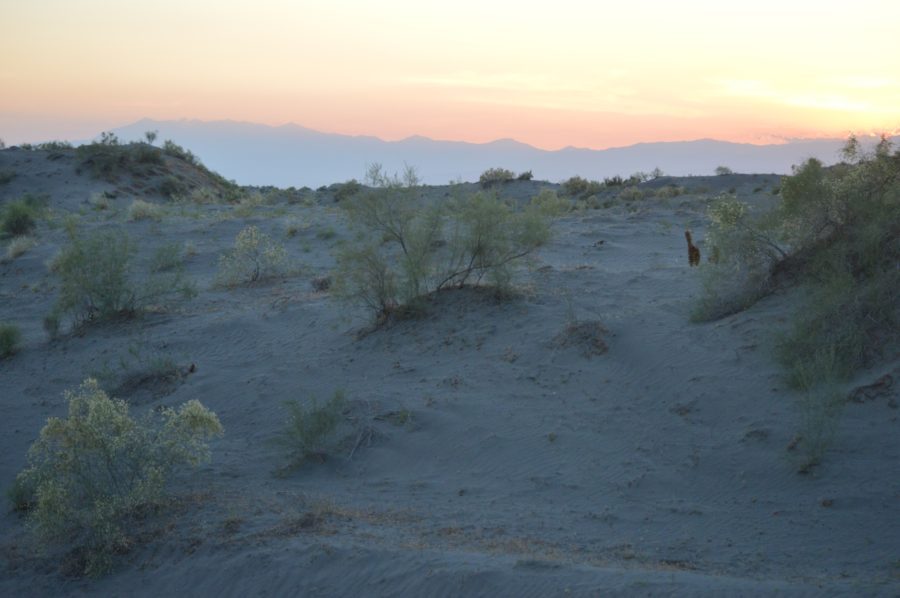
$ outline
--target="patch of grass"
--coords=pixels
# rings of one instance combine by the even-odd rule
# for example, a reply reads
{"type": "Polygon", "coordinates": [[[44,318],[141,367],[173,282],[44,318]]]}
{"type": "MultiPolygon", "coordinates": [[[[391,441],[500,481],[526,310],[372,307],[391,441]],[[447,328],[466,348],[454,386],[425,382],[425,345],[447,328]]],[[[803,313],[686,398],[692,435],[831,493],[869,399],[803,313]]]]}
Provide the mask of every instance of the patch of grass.
{"type": "Polygon", "coordinates": [[[164,212],[161,206],[139,199],[134,199],[128,208],[127,213],[127,220],[132,221],[149,220],[158,221],[162,219],[164,212]]]}
{"type": "Polygon", "coordinates": [[[21,333],[18,327],[12,324],[0,322],[0,359],[9,357],[16,353],[21,339],[21,333]]]}
{"type": "Polygon", "coordinates": [[[514,173],[509,170],[501,168],[491,168],[481,173],[479,180],[480,186],[487,188],[495,185],[508,183],[512,181],[516,178],[514,173]]]}
{"type": "Polygon", "coordinates": [[[78,389],[64,393],[70,409],[66,419],[50,418],[28,453],[28,466],[17,478],[16,503],[19,508],[28,508],[29,525],[43,547],[65,546],[78,552],[82,575],[99,576],[111,569],[115,554],[126,551],[134,540],[129,535],[137,518],[161,504],[166,495],[166,485],[173,471],[184,465],[195,466],[209,459],[208,441],[224,432],[217,416],[193,399],[176,410],[166,408],[159,413],[151,412],[141,419],[131,418],[127,403],[108,396],[93,379],[88,379],[78,389]]]}
{"type": "Polygon", "coordinates": [[[22,255],[37,244],[36,240],[30,236],[19,236],[12,239],[7,246],[5,261],[10,261],[14,260],[22,255]]]}

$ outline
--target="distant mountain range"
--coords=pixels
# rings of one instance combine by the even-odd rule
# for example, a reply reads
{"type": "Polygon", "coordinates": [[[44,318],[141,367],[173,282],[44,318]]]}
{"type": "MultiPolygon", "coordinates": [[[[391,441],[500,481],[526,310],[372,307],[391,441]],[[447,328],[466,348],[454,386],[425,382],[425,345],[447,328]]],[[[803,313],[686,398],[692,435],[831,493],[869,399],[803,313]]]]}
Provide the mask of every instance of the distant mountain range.
{"type": "Polygon", "coordinates": [[[209,167],[242,184],[316,187],[353,178],[362,180],[369,164],[380,163],[390,172],[401,171],[405,163],[414,166],[425,184],[445,184],[452,180],[476,181],[483,171],[492,167],[506,168],[518,173],[530,170],[536,179],[557,182],[575,175],[596,179],[614,175],[627,176],[637,171],[649,171],[657,167],[669,175],[709,175],[718,166],[727,166],[736,172],[788,174],[793,166],[813,156],[828,164],[838,161],[843,139],[795,140],[776,145],[754,145],[704,139],[680,142],[641,143],[626,147],[597,150],[568,147],[550,152],[509,139],[480,144],[454,141],[442,141],[416,136],[398,141],[386,141],[370,136],[353,136],[324,133],[292,124],[276,127],[242,122],[185,120],[163,121],[145,119],[113,130],[123,140],[142,139],[145,131],[158,130],[158,144],[167,138],[191,150],[209,167]]]}

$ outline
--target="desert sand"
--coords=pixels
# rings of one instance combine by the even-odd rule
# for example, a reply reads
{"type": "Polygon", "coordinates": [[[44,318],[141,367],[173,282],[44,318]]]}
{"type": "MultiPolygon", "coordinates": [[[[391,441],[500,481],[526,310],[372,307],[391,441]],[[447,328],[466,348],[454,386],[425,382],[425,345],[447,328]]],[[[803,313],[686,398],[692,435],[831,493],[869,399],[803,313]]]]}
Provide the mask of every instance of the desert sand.
{"type": "MultiPolygon", "coordinates": [[[[228,205],[169,206],[160,221],[125,219],[126,208],[135,197],[166,204],[150,185],[105,182],[77,172],[75,155],[9,149],[0,151],[0,167],[17,175],[0,189],[0,204],[28,192],[48,194],[52,216],[38,225],[36,247],[0,265],[0,320],[17,323],[24,335],[20,352],[0,362],[0,487],[11,485],[46,418],[66,414],[63,391],[101,373],[138,412],[198,399],[220,417],[226,434],[212,443],[212,462],[180,475],[171,487],[178,503],[145,524],[145,532],[109,575],[96,580],[66,575],[64,551],[37,552],[22,517],[5,505],[0,516],[0,595],[215,596],[897,595],[900,591],[900,451],[896,392],[846,406],[833,444],[820,467],[802,476],[788,447],[798,428],[797,399],[772,356],[773,344],[802,297],[794,288],[779,291],[743,312],[703,325],[688,321],[701,284],[697,269],[689,268],[683,230],[703,241],[707,199],[730,188],[754,206],[769,203],[780,177],[762,174],[661,179],[641,184],[647,191],[672,182],[689,190],[678,198],[613,201],[609,207],[571,212],[553,222],[554,238],[517,278],[518,297],[502,303],[473,288],[433,296],[425,316],[362,334],[371,317],[314,288],[312,280],[331,274],[336,246],[350,233],[330,189],[306,192],[302,202],[279,201],[237,213],[228,205]],[[50,340],[41,325],[56,298],[56,278],[45,266],[66,240],[56,221],[68,213],[79,214],[83,230],[123,227],[138,242],[141,261],[164,243],[190,243],[186,272],[198,285],[199,296],[166,311],[94,326],[50,340]],[[351,405],[341,437],[323,463],[311,461],[285,473],[285,453],[270,441],[285,424],[284,401],[327,397],[340,388],[351,405]],[[296,273],[231,290],[214,286],[218,257],[246,224],[253,224],[285,245],[296,273]],[[174,359],[183,375],[165,379],[133,377],[157,355],[174,359]],[[88,198],[105,191],[115,196],[101,209],[88,198]],[[575,322],[585,335],[564,333],[575,322]]],[[[500,193],[523,202],[550,183],[518,181],[503,186],[500,193]]],[[[896,354],[847,385],[847,391],[900,369],[896,354]]],[[[439,202],[448,188],[427,187],[427,197],[439,202]]]]}

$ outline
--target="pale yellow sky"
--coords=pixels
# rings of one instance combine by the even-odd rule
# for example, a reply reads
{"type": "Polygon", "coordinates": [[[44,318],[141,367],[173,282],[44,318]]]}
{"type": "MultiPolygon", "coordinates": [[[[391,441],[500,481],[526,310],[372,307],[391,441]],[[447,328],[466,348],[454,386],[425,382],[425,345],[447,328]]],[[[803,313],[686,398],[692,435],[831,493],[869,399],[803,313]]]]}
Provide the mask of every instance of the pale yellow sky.
{"type": "Polygon", "coordinates": [[[291,122],[325,131],[399,139],[413,134],[478,142],[508,137],[550,149],[570,145],[599,148],[648,141],[711,138],[757,142],[789,137],[897,130],[900,119],[900,0],[758,0],[735,3],[722,0],[532,1],[457,0],[453,3],[404,0],[359,1],[217,0],[0,0],[0,137],[10,143],[58,138],[85,138],[144,117],[242,120],[276,125],[291,122]]]}

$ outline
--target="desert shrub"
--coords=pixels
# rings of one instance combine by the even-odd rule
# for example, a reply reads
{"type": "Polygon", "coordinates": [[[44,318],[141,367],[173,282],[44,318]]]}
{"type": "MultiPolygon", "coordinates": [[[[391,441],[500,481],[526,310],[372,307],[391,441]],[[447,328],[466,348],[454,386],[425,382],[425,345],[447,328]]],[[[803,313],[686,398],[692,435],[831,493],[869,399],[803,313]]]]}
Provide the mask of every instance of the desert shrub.
{"type": "Polygon", "coordinates": [[[223,254],[219,260],[219,271],[217,277],[219,283],[226,286],[233,286],[254,282],[283,274],[286,270],[286,252],[283,246],[254,226],[249,226],[240,231],[236,238],[234,248],[223,254]]]}
{"type": "Polygon", "coordinates": [[[479,183],[484,187],[489,187],[498,184],[504,184],[513,181],[515,178],[515,174],[509,170],[501,168],[491,168],[480,174],[479,183]]]}
{"type": "Polygon", "coordinates": [[[179,271],[147,275],[143,286],[134,283],[133,262],[135,247],[127,234],[121,231],[104,231],[81,235],[73,226],[68,229],[69,240],[53,264],[53,269],[60,279],[59,295],[52,315],[58,331],[60,317],[65,314],[71,315],[76,324],[123,315],[132,315],[156,303],[164,302],[174,296],[189,298],[195,295],[195,288],[184,279],[183,272],[179,271]]]}
{"type": "Polygon", "coordinates": [[[160,206],[140,199],[134,199],[127,210],[127,219],[131,221],[148,220],[152,220],[157,221],[161,219],[163,215],[163,211],[160,206]]]}
{"type": "Polygon", "coordinates": [[[530,200],[530,206],[539,210],[549,217],[558,217],[570,211],[573,207],[570,200],[559,197],[557,193],[551,189],[544,188],[530,200]]]}
{"type": "Polygon", "coordinates": [[[159,193],[165,197],[174,199],[185,192],[187,186],[177,177],[172,175],[168,175],[159,183],[158,188],[159,193]]]}
{"type": "Polygon", "coordinates": [[[208,187],[196,187],[186,194],[170,194],[169,196],[178,201],[188,202],[201,205],[213,204],[218,202],[220,199],[217,193],[212,189],[208,187]]]}
{"type": "Polygon", "coordinates": [[[158,136],[158,131],[152,130],[145,132],[145,139],[149,145],[153,145],[158,136]]]}
{"type": "Polygon", "coordinates": [[[573,176],[562,183],[563,194],[574,197],[586,197],[600,193],[603,189],[603,185],[597,181],[593,181],[585,179],[579,176],[573,176]]]}
{"type": "Polygon", "coordinates": [[[731,168],[724,166],[719,165],[715,169],[715,175],[720,176],[730,175],[734,173],[731,168]]]}
{"type": "Polygon", "coordinates": [[[311,457],[323,459],[326,454],[328,442],[337,430],[342,420],[346,402],[344,395],[341,391],[336,391],[329,400],[321,405],[313,396],[306,407],[296,400],[286,402],[287,415],[285,427],[275,438],[275,442],[288,452],[291,465],[296,465],[311,457]]]}
{"type": "Polygon", "coordinates": [[[528,170],[530,171],[525,171],[519,174],[516,178],[516,180],[521,181],[530,181],[533,179],[533,175],[532,171],[528,170]]]}
{"type": "Polygon", "coordinates": [[[667,185],[660,187],[655,193],[656,198],[673,198],[678,196],[684,193],[684,188],[674,185],[667,185]]]}
{"type": "Polygon", "coordinates": [[[162,149],[163,153],[174,158],[181,160],[193,165],[198,165],[199,161],[191,151],[186,149],[170,140],[164,140],[162,149]]]}
{"type": "Polygon", "coordinates": [[[175,271],[183,266],[184,255],[185,251],[183,246],[178,243],[169,243],[158,248],[151,257],[149,270],[154,273],[175,271]]]}
{"type": "Polygon", "coordinates": [[[209,459],[208,440],[223,433],[218,417],[195,400],[189,401],[176,410],[166,408],[137,419],[131,417],[127,403],[108,396],[93,379],[88,379],[78,389],[64,393],[69,407],[68,418],[50,418],[28,453],[28,466],[17,478],[18,504],[29,508],[28,519],[32,530],[44,546],[61,545],[75,548],[83,562],[82,573],[97,576],[111,568],[114,554],[125,550],[132,541],[128,536],[132,521],[164,501],[172,471],[183,465],[195,466],[209,459]]]}
{"type": "Polygon", "coordinates": [[[17,351],[19,343],[21,339],[21,333],[18,327],[12,324],[0,322],[0,359],[8,357],[12,355],[17,351]]]}
{"type": "Polygon", "coordinates": [[[0,212],[0,232],[7,236],[13,237],[27,234],[31,232],[42,212],[41,199],[31,195],[27,195],[20,199],[7,203],[0,212]]]}
{"type": "Polygon", "coordinates": [[[427,295],[448,288],[488,281],[500,294],[508,291],[514,267],[549,239],[549,219],[539,205],[530,206],[523,210],[515,210],[493,193],[458,194],[441,204],[421,205],[418,195],[418,179],[411,168],[401,177],[388,177],[376,166],[369,173],[370,189],[347,207],[351,222],[358,233],[357,239],[345,245],[338,254],[338,272],[335,285],[337,297],[363,304],[374,311],[382,319],[416,308],[427,295]]]}
{"type": "Polygon", "coordinates": [[[12,170],[0,170],[0,185],[6,184],[10,182],[15,178],[16,172],[12,170]]]}
{"type": "Polygon", "coordinates": [[[362,190],[362,185],[354,179],[352,179],[342,184],[338,185],[334,195],[334,201],[339,202],[344,201],[357,194],[362,190]]]}
{"type": "Polygon", "coordinates": [[[46,151],[57,151],[68,150],[73,149],[73,145],[67,141],[50,141],[44,142],[35,145],[34,149],[46,151]]]}
{"type": "Polygon", "coordinates": [[[604,178],[603,185],[607,187],[619,186],[623,185],[625,181],[622,177],[618,175],[613,176],[604,178]]]}
{"type": "Polygon", "coordinates": [[[627,201],[631,201],[640,200],[644,198],[644,194],[642,190],[635,186],[627,186],[619,192],[618,197],[619,199],[627,201]]]}

